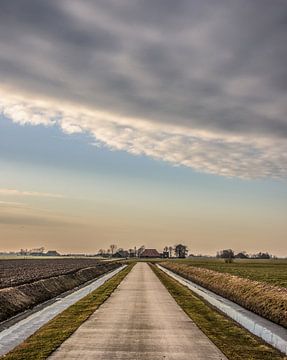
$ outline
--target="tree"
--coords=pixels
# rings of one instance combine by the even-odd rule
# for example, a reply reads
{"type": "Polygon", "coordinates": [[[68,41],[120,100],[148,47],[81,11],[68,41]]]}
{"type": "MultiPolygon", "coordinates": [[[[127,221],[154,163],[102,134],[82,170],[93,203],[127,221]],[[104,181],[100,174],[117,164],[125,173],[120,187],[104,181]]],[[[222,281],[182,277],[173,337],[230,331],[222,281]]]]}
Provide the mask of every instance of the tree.
{"type": "Polygon", "coordinates": [[[180,258],[186,258],[188,251],[187,246],[186,246],[182,244],[177,244],[175,247],[174,251],[175,251],[177,257],[180,258]]]}
{"type": "Polygon", "coordinates": [[[137,250],[137,254],[140,259],[141,254],[144,252],[145,248],[145,246],[143,245],[137,250]]]}
{"type": "Polygon", "coordinates": [[[117,245],[113,244],[111,245],[110,246],[111,256],[113,256],[114,252],[117,248],[117,245]]]}
{"type": "Polygon", "coordinates": [[[258,259],[270,259],[272,256],[267,252],[263,253],[265,252],[260,252],[257,254],[255,254],[255,258],[258,259]]]}
{"type": "Polygon", "coordinates": [[[234,251],[231,249],[226,249],[224,250],[223,250],[217,253],[217,257],[219,258],[228,259],[234,259],[235,255],[234,256],[234,251]]]}
{"type": "Polygon", "coordinates": [[[169,256],[171,259],[173,251],[173,247],[171,246],[169,246],[169,256]]]}
{"type": "Polygon", "coordinates": [[[98,255],[103,256],[105,254],[105,250],[101,248],[100,250],[99,248],[98,255]]]}
{"type": "Polygon", "coordinates": [[[169,258],[170,257],[169,254],[169,250],[168,246],[165,246],[163,250],[163,252],[162,257],[165,258],[169,258]]]}

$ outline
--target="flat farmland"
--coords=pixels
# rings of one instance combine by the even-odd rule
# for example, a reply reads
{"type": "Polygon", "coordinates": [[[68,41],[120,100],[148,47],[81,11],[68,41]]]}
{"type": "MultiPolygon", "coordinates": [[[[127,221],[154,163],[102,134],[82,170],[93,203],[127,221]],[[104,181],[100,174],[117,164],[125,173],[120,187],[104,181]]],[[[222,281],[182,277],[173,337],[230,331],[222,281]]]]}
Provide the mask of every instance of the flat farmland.
{"type": "Polygon", "coordinates": [[[91,267],[102,267],[104,263],[97,259],[87,258],[55,258],[49,259],[45,258],[43,259],[39,258],[37,259],[6,259],[0,260],[0,288],[3,288],[25,284],[40,280],[67,274],[71,274],[83,269],[91,267]]]}
{"type": "MultiPolygon", "coordinates": [[[[45,359],[76,359],[80,358],[115,359],[119,357],[127,359],[160,359],[165,358],[188,359],[192,356],[199,359],[266,360],[284,359],[283,355],[258,339],[211,307],[187,288],[171,278],[155,266],[150,267],[144,262],[133,262],[118,275],[125,280],[118,286],[121,280],[116,277],[69,308],[45,325],[5,357],[12,360],[45,359]],[[99,303],[103,305],[93,313],[99,303]]],[[[161,262],[166,266],[172,266],[176,270],[196,269],[199,281],[211,280],[210,283],[223,284],[225,279],[217,279],[217,275],[235,277],[229,274],[192,266],[174,261],[161,262]]],[[[45,287],[39,287],[40,295],[52,279],[36,280],[37,286],[44,282],[45,287]]],[[[31,287],[32,283],[18,286],[22,293],[27,287],[31,287]]],[[[105,267],[120,265],[114,262],[103,262],[105,267]]],[[[249,286],[250,279],[242,279],[248,283],[236,285],[249,286]]],[[[60,275],[65,278],[60,283],[66,283],[68,275],[60,275]]],[[[269,290],[270,284],[264,284],[264,290],[269,290]]],[[[279,305],[281,314],[285,314],[284,309],[279,305]]],[[[265,291],[258,291],[266,298],[265,291]]],[[[14,291],[17,287],[8,289],[14,291]]],[[[0,302],[0,308],[5,308],[0,302]]],[[[241,293],[242,287],[237,292],[241,293]]],[[[277,293],[275,293],[277,305],[277,293]]]]}
{"type": "Polygon", "coordinates": [[[107,272],[115,269],[121,265],[116,262],[106,262],[91,258],[64,258],[40,259],[20,259],[0,260],[0,322],[6,320],[15,315],[66,292],[71,290],[89,281],[93,280],[107,272]]]}
{"type": "Polygon", "coordinates": [[[238,261],[230,264],[217,260],[187,260],[177,261],[166,261],[161,263],[164,267],[220,295],[232,301],[257,314],[287,328],[287,261],[272,260],[260,261],[255,260],[251,261],[238,261]]]}
{"type": "Polygon", "coordinates": [[[217,271],[222,273],[226,273],[248,279],[257,281],[264,282],[277,286],[287,288],[287,260],[241,260],[237,259],[232,263],[229,264],[220,259],[190,259],[186,259],[184,260],[176,260],[176,262],[196,267],[217,271]]]}

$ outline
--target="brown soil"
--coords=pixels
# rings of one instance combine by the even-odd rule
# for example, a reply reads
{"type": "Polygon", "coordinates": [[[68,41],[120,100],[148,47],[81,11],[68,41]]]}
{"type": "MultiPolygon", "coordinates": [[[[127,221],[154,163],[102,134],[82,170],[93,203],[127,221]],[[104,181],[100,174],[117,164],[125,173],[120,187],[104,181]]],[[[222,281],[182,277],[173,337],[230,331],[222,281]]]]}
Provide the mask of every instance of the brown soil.
{"type": "Polygon", "coordinates": [[[0,289],[0,321],[3,321],[19,313],[43,302],[59,295],[99,276],[119,266],[119,263],[109,262],[111,263],[100,263],[102,265],[81,269],[72,273],[48,278],[17,286],[0,289]]]}

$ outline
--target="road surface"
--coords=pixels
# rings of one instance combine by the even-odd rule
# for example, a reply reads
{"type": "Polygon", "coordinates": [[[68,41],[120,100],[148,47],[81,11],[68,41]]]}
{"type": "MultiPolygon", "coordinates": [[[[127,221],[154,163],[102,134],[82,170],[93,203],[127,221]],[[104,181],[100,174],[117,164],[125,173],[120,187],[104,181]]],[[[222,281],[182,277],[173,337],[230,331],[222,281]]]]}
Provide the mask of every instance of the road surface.
{"type": "Polygon", "coordinates": [[[74,359],[87,360],[94,359],[101,360],[157,360],[161,359],[170,360],[217,360],[226,358],[210,340],[204,335],[181,309],[146,263],[137,263],[120,285],[105,303],[68,339],[48,358],[52,360],[74,359]]]}

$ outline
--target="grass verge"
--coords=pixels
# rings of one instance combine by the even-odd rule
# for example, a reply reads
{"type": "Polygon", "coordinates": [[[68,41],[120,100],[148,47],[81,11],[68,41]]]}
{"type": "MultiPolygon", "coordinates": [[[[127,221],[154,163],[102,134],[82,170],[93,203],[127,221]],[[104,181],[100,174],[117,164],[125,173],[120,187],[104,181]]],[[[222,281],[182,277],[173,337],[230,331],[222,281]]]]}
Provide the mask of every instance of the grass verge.
{"type": "Polygon", "coordinates": [[[80,325],[90,317],[93,313],[112,293],[133,267],[133,263],[113,277],[97,289],[64,311],[38,330],[25,341],[6,355],[2,356],[1,359],[10,360],[40,360],[45,359],[64,342],[67,338],[71,336],[80,325]]]}
{"type": "Polygon", "coordinates": [[[199,297],[186,287],[180,284],[176,281],[160,270],[154,265],[150,265],[152,269],[169,292],[174,298],[179,305],[194,322],[208,337],[226,356],[230,360],[272,360],[287,359],[284,355],[270,346],[260,341],[260,339],[254,336],[231,320],[207,304],[199,297]]]}

